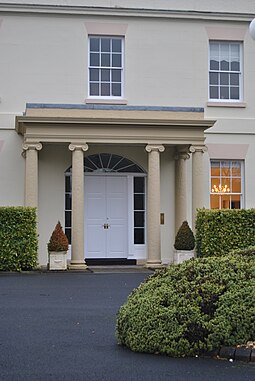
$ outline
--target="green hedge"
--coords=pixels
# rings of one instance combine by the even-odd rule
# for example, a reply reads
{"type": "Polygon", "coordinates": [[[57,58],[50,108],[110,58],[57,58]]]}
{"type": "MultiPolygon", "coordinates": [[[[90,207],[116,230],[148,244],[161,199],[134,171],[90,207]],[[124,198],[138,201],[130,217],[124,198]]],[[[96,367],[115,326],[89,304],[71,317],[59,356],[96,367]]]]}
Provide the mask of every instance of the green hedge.
{"type": "Polygon", "coordinates": [[[255,209],[227,210],[228,209],[220,210],[213,210],[199,209],[197,213],[196,226],[196,250],[198,256],[221,256],[226,254],[235,249],[242,249],[251,246],[255,246],[255,209]]]}
{"type": "Polygon", "coordinates": [[[37,252],[38,246],[36,214],[36,209],[28,207],[0,207],[0,271],[17,271],[33,269],[37,264],[37,252]]]}
{"type": "Polygon", "coordinates": [[[136,352],[159,353],[174,357],[193,356],[218,349],[222,346],[233,346],[255,340],[255,256],[249,256],[227,255],[218,258],[210,257],[193,259],[157,272],[132,292],[127,301],[120,309],[117,315],[116,334],[118,343],[123,345],[136,352]]]}

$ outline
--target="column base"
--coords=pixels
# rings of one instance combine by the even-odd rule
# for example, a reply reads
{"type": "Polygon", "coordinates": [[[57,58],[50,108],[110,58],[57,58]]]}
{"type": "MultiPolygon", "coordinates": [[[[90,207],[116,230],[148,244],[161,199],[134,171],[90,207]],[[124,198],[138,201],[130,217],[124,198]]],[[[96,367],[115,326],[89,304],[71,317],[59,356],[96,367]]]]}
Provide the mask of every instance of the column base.
{"type": "Polygon", "coordinates": [[[86,263],[84,262],[80,262],[76,263],[70,262],[68,265],[68,269],[71,270],[88,270],[88,267],[86,263]]]}
{"type": "Polygon", "coordinates": [[[159,261],[155,262],[147,261],[145,265],[146,268],[150,268],[154,269],[161,268],[165,267],[160,260],[160,263],[159,261]]]}

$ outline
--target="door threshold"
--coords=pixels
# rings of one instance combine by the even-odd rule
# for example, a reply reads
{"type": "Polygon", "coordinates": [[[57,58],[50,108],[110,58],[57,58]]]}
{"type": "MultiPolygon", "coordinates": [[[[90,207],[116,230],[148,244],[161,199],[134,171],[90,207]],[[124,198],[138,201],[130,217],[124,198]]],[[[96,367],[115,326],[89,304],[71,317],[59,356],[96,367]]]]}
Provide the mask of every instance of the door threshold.
{"type": "Polygon", "coordinates": [[[125,266],[125,265],[129,266],[133,266],[137,264],[137,262],[135,259],[117,258],[98,258],[92,259],[94,258],[86,259],[85,257],[86,264],[89,266],[116,266],[125,266]]]}

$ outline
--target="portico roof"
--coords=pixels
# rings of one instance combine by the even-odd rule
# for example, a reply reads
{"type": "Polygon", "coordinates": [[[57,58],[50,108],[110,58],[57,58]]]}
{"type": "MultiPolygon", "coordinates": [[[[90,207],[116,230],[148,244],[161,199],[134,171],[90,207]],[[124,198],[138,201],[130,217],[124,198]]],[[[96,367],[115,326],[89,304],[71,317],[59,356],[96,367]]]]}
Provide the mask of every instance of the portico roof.
{"type": "Polygon", "coordinates": [[[24,136],[25,143],[34,142],[67,142],[83,141],[89,143],[150,144],[163,144],[167,145],[186,144],[203,144],[205,138],[204,131],[214,125],[215,121],[204,119],[204,112],[203,108],[190,107],[167,107],[108,105],[71,105],[27,104],[26,110],[23,116],[16,116],[16,131],[24,136]]]}

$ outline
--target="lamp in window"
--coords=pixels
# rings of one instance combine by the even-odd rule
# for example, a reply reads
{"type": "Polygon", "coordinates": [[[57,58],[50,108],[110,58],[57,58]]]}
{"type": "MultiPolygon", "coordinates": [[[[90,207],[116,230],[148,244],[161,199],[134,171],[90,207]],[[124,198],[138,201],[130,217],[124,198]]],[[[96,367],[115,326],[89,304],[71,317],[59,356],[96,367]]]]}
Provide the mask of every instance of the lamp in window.
{"type": "Polygon", "coordinates": [[[230,188],[226,185],[222,186],[221,184],[217,185],[219,186],[213,185],[213,188],[211,190],[212,193],[228,193],[230,192],[230,188]]]}
{"type": "Polygon", "coordinates": [[[254,41],[255,39],[255,19],[253,19],[250,24],[249,29],[250,35],[254,41]]]}

